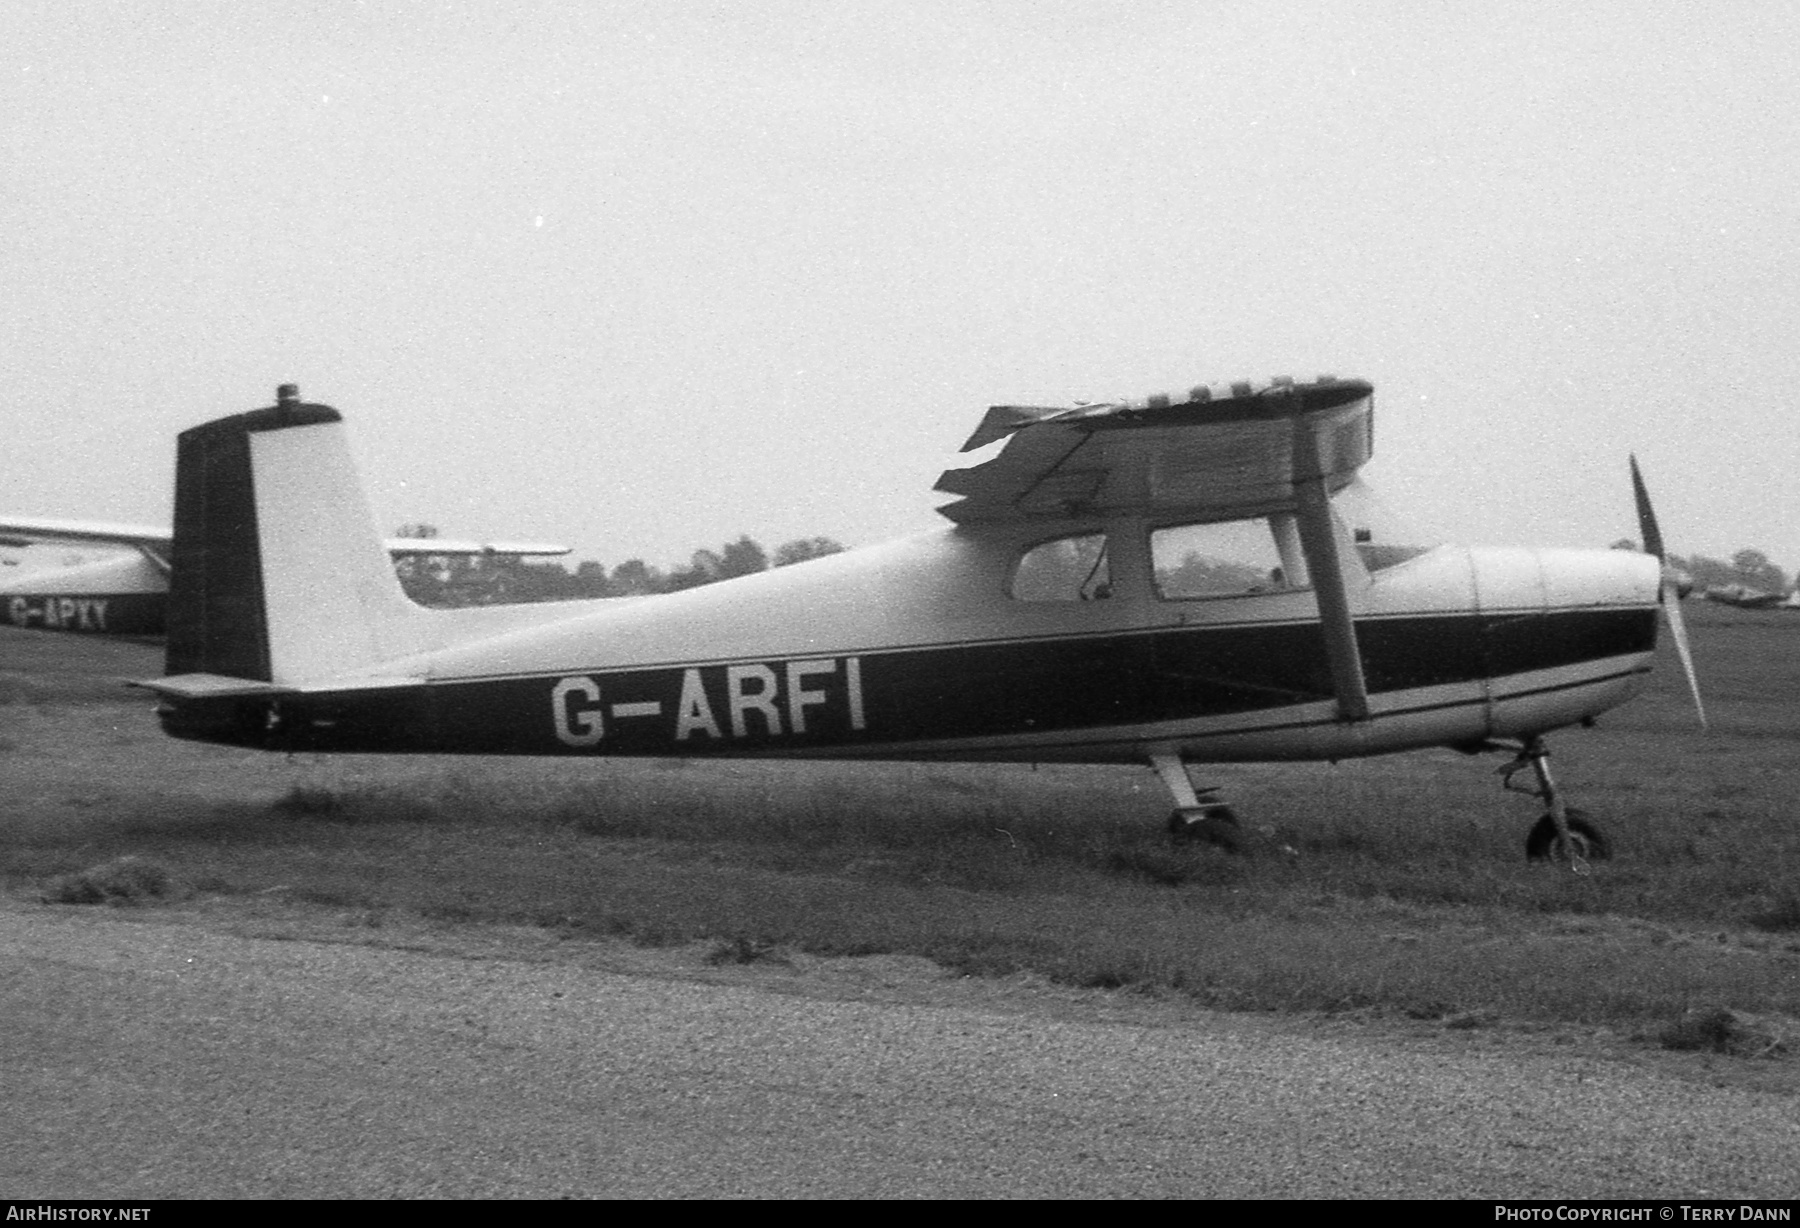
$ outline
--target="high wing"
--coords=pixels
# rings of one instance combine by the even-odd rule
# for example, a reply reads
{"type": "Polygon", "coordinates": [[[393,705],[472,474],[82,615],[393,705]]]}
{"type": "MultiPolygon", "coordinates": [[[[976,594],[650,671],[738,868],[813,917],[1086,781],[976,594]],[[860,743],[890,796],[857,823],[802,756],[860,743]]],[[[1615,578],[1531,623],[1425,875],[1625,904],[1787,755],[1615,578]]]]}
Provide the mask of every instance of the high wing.
{"type": "Polygon", "coordinates": [[[1167,514],[1226,520],[1296,509],[1296,484],[1322,479],[1332,493],[1347,484],[1371,453],[1372,385],[1324,376],[1307,385],[1281,377],[1266,383],[1192,388],[1184,401],[1165,395],[1134,401],[1057,409],[994,406],[961,450],[973,451],[1006,439],[1003,450],[987,462],[945,472],[934,489],[963,497],[938,510],[960,524],[1097,514],[1161,516],[1167,514]]]}
{"type": "Polygon", "coordinates": [[[956,523],[975,529],[984,524],[1090,517],[1221,520],[1268,516],[1297,532],[1316,599],[1340,714],[1347,721],[1367,720],[1370,709],[1352,610],[1352,579],[1367,580],[1352,563],[1354,551],[1340,543],[1329,500],[1369,458],[1372,447],[1372,385],[1323,375],[1307,385],[1282,376],[1261,385],[1244,382],[1218,388],[1196,385],[1182,401],[1165,394],[1134,401],[1051,409],[994,406],[962,449],[968,452],[1006,441],[997,455],[982,463],[945,472],[934,489],[962,497],[938,510],[956,523]]]}
{"type": "MultiPolygon", "coordinates": [[[[139,549],[156,559],[167,559],[173,533],[167,528],[93,521],[22,517],[0,519],[0,546],[24,546],[42,543],[79,543],[139,549]]],[[[469,556],[484,555],[531,557],[567,555],[572,550],[569,546],[545,543],[485,542],[463,539],[427,538],[390,538],[383,543],[393,557],[426,556],[469,556]]]]}

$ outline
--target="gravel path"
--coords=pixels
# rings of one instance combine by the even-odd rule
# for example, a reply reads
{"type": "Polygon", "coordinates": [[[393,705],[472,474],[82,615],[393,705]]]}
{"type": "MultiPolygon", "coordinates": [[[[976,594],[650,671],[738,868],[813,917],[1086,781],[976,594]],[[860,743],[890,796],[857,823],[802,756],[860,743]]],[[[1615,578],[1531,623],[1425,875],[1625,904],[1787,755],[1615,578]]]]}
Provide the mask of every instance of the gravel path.
{"type": "Polygon", "coordinates": [[[494,931],[413,941],[418,948],[246,937],[191,918],[0,902],[0,1188],[15,1198],[554,1196],[712,1197],[733,1196],[1328,1196],[1791,1198],[1800,1192],[1800,1100],[1777,1093],[1703,1086],[1638,1065],[1518,1043],[1420,1043],[1371,1029],[1326,1031],[1286,1021],[1133,1009],[1064,1009],[987,988],[921,1002],[848,990],[855,972],[812,975],[781,969],[684,975],[609,970],[494,931]]]}

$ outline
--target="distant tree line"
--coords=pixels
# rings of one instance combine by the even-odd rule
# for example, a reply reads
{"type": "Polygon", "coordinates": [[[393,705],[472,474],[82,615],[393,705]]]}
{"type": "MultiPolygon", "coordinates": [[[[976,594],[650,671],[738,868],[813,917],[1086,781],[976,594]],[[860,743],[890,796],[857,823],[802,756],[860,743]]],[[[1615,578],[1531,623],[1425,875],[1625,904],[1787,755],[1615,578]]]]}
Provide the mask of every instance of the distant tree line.
{"type": "Polygon", "coordinates": [[[1693,577],[1698,587],[1708,587],[1739,584],[1771,593],[1785,593],[1791,584],[1788,574],[1770,560],[1767,555],[1758,550],[1746,548],[1733,553],[1729,563],[1699,555],[1684,558],[1672,555],[1670,561],[1693,577]]]}
{"type": "MultiPolygon", "coordinates": [[[[747,534],[716,549],[696,549],[687,565],[664,570],[632,557],[609,571],[599,562],[583,559],[572,571],[558,561],[532,561],[512,556],[408,556],[395,564],[403,589],[412,600],[427,606],[458,606],[650,595],[678,591],[841,552],[845,547],[829,537],[800,538],[780,545],[772,555],[747,534]]],[[[439,536],[436,527],[428,524],[401,525],[395,536],[428,539],[439,536]]]]}
{"type": "MultiPolygon", "coordinates": [[[[1698,588],[1719,587],[1737,584],[1772,593],[1786,593],[1791,585],[1791,577],[1760,550],[1745,548],[1734,553],[1728,562],[1700,555],[1686,556],[1668,555],[1669,563],[1690,575],[1698,588]]],[[[1614,547],[1633,550],[1638,549],[1637,542],[1622,538],[1614,547]]]]}

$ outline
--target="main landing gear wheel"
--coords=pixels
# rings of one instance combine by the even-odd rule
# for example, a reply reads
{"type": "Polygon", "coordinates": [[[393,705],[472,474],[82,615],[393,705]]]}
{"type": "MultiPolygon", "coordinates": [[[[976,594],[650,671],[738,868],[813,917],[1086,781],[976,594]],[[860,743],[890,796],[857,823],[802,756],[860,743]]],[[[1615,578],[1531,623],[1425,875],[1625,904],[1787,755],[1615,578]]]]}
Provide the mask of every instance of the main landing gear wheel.
{"type": "Polygon", "coordinates": [[[1197,806],[1176,808],[1170,815],[1168,829],[1173,839],[1179,843],[1207,843],[1223,848],[1229,852],[1241,852],[1244,844],[1244,836],[1233,809],[1224,802],[1204,802],[1197,806]]]}
{"type": "Polygon", "coordinates": [[[1196,790],[1181,757],[1171,745],[1158,745],[1146,748],[1151,765],[1162,779],[1176,804],[1168,822],[1168,830],[1176,843],[1205,842],[1235,853],[1245,849],[1245,838],[1232,807],[1216,797],[1216,786],[1196,790]]]}
{"type": "MultiPolygon", "coordinates": [[[[1570,839],[1576,857],[1591,861],[1608,859],[1611,853],[1610,842],[1604,831],[1583,812],[1569,807],[1565,812],[1570,839]]],[[[1535,824],[1527,837],[1526,846],[1527,858],[1533,861],[1553,860],[1559,862],[1570,861],[1568,851],[1562,848],[1559,841],[1553,814],[1546,813],[1535,824]]]]}

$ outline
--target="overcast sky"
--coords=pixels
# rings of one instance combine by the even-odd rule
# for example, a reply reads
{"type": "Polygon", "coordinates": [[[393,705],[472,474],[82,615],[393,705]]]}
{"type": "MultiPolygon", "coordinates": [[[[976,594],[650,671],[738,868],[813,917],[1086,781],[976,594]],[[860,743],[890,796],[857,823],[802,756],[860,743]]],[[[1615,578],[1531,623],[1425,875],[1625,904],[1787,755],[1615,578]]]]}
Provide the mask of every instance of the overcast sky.
{"type": "Polygon", "coordinates": [[[0,16],[0,513],[166,521],[177,429],[270,402],[280,381],[343,411],[383,529],[424,519],[450,534],[551,538],[610,566],[636,554],[662,566],[746,532],[768,544],[821,533],[860,545],[940,524],[929,487],[990,402],[1065,404],[1280,373],[1361,375],[1377,385],[1374,483],[1390,504],[1452,540],[1576,546],[1636,535],[1625,456],[1641,456],[1672,549],[1722,556],[1748,545],[1800,567],[1800,424],[1791,369],[1800,350],[1800,8],[1790,2],[1446,3],[616,3],[6,2],[0,16]]]}

